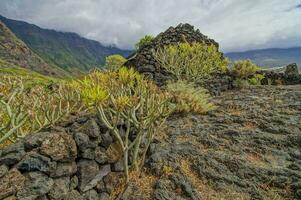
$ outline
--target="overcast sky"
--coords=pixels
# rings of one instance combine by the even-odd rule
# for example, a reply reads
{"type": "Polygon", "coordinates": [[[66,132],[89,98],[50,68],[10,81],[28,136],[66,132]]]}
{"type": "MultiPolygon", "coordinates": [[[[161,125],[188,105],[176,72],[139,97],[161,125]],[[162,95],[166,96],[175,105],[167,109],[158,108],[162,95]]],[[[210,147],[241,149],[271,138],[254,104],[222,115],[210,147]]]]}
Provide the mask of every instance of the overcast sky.
{"type": "Polygon", "coordinates": [[[44,28],[49,28],[58,30],[75,32],[85,37],[97,40],[104,44],[115,44],[121,48],[131,49],[139,38],[147,34],[155,35],[166,29],[170,26],[174,26],[182,22],[186,22],[190,23],[200,30],[204,34],[214,39],[220,43],[221,49],[227,52],[272,47],[286,47],[301,46],[301,0],[0,0],[0,14],[10,18],[22,20],[38,25],[44,28]]]}

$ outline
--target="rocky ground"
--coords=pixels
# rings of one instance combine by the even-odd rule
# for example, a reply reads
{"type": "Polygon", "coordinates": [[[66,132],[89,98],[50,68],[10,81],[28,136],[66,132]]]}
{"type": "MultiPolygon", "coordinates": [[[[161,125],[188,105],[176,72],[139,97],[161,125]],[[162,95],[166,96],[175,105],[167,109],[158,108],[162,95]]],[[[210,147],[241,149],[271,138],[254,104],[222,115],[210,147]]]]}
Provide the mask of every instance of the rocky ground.
{"type": "Polygon", "coordinates": [[[146,179],[152,180],[153,190],[141,191],[142,186],[150,183],[135,183],[130,186],[123,195],[123,199],[183,200],[188,199],[230,199],[301,199],[301,85],[294,86],[264,86],[254,87],[240,91],[228,91],[213,100],[219,106],[217,110],[202,116],[191,115],[183,117],[175,116],[168,120],[166,131],[160,135],[161,138],[152,145],[145,175],[146,179]]]}

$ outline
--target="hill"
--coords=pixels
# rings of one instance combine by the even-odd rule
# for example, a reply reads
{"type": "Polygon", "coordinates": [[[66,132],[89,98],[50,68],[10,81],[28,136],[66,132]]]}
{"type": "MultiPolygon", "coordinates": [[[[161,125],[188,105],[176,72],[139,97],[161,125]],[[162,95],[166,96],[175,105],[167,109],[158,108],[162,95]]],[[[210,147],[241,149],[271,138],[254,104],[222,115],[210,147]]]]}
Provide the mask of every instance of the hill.
{"type": "Polygon", "coordinates": [[[15,66],[26,68],[47,75],[59,76],[65,74],[62,70],[54,67],[50,67],[46,62],[33,52],[31,50],[28,46],[19,39],[0,21],[0,67],[17,67],[15,66]]]}
{"type": "Polygon", "coordinates": [[[93,68],[98,67],[104,64],[106,56],[114,54],[120,54],[127,57],[131,52],[127,50],[122,50],[115,47],[107,47],[94,40],[86,39],[74,33],[60,32],[41,28],[35,25],[20,21],[10,19],[0,16],[0,20],[5,23],[7,27],[11,29],[15,34],[18,37],[32,49],[37,54],[47,62],[50,66],[57,66],[69,72],[74,73],[77,71],[85,72],[93,68]]]}
{"type": "Polygon", "coordinates": [[[263,67],[274,67],[283,66],[292,63],[297,63],[300,68],[301,64],[301,47],[297,47],[295,48],[282,49],[278,48],[266,49],[256,50],[241,52],[236,52],[226,53],[225,55],[231,59],[232,60],[250,59],[257,64],[263,67]]]}

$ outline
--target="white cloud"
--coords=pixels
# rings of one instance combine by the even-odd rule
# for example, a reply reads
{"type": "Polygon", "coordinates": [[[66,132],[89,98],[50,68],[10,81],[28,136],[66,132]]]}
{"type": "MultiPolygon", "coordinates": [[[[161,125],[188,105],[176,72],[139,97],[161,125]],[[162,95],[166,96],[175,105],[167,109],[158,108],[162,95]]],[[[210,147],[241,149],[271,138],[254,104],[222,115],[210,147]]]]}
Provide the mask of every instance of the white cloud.
{"type": "Polygon", "coordinates": [[[0,5],[0,13],[7,17],[27,21],[38,25],[45,28],[50,28],[63,31],[70,31],[78,33],[82,36],[97,40],[104,44],[115,44],[122,48],[133,48],[134,43],[141,37],[146,34],[151,34],[155,35],[172,25],[174,26],[182,22],[187,22],[192,24],[199,29],[205,34],[219,42],[222,49],[226,51],[236,51],[259,48],[301,46],[301,9],[296,7],[301,4],[300,0],[203,0],[86,0],[1,0],[0,5]]]}

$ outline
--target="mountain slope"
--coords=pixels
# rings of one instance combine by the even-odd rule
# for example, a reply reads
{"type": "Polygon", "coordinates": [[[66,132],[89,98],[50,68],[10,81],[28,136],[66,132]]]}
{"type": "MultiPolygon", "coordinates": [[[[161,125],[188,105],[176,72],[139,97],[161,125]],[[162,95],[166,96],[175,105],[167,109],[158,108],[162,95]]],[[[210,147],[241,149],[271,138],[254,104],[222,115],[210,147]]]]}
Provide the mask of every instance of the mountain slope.
{"type": "Polygon", "coordinates": [[[53,67],[51,67],[42,59],[28,48],[28,46],[19,39],[0,21],[0,67],[13,67],[17,66],[29,69],[34,71],[39,72],[45,75],[51,75],[58,76],[64,74],[63,70],[53,67]]]}
{"type": "Polygon", "coordinates": [[[42,58],[49,64],[53,66],[57,66],[63,69],[73,73],[76,71],[87,71],[95,67],[99,67],[104,64],[106,56],[114,54],[120,54],[126,56],[130,54],[130,51],[125,50],[121,50],[115,47],[106,47],[96,41],[92,40],[86,39],[74,33],[68,33],[55,31],[53,30],[43,29],[35,25],[20,21],[13,20],[0,16],[0,20],[1,20],[22,40],[36,53],[42,58]]]}
{"type": "Polygon", "coordinates": [[[231,59],[231,60],[250,59],[257,64],[263,67],[274,67],[286,65],[292,63],[297,63],[300,68],[301,64],[301,47],[295,47],[297,48],[279,49],[276,48],[270,49],[255,50],[243,52],[238,52],[226,53],[225,55],[231,59]]]}

